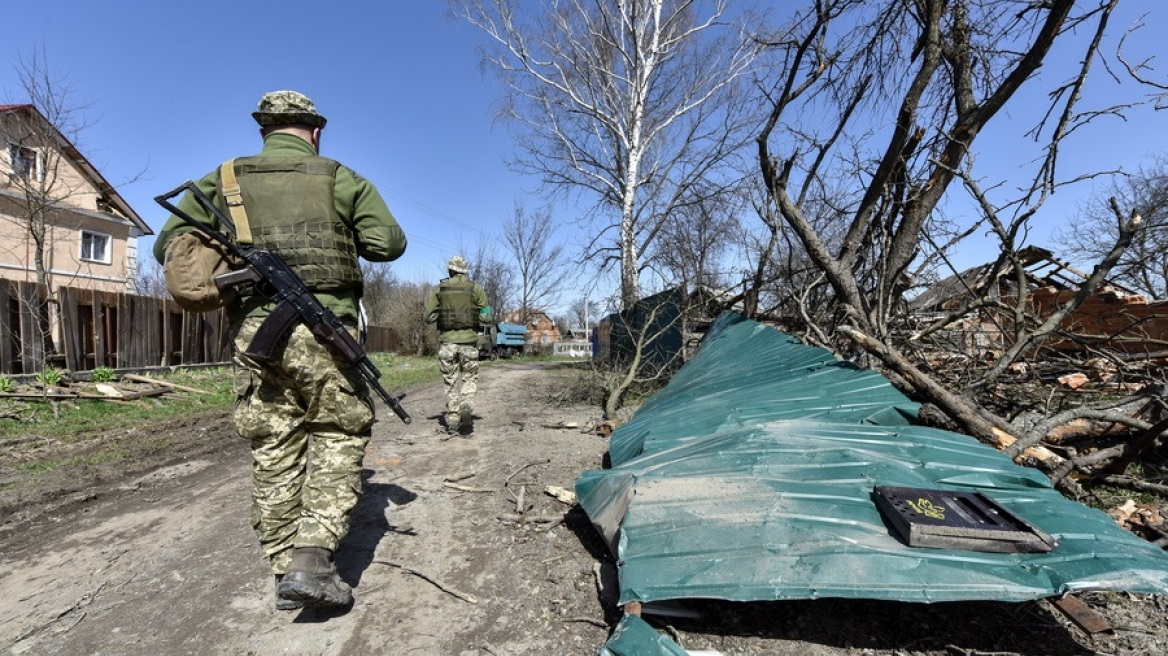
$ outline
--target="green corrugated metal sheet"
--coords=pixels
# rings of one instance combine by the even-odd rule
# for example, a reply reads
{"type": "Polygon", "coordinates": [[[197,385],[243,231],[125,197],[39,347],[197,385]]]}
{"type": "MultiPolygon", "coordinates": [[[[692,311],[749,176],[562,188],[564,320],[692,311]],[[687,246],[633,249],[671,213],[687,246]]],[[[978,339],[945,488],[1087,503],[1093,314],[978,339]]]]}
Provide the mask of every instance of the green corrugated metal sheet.
{"type": "Polygon", "coordinates": [[[598,656],[685,656],[689,653],[668,637],[660,634],[651,626],[639,617],[634,615],[625,615],[620,621],[607,642],[598,652],[598,656]]]}
{"type": "Polygon", "coordinates": [[[1014,465],[1005,455],[966,436],[910,424],[916,407],[878,376],[835,361],[825,351],[801,345],[787,335],[732,314],[721,316],[696,356],[611,439],[612,470],[585,472],[575,484],[582,507],[609,540],[619,563],[621,603],[684,598],[715,598],[739,601],[839,597],[925,602],[965,600],[1022,601],[1088,588],[1168,593],[1168,555],[1118,527],[1106,514],[1064,498],[1039,471],[1014,465]],[[891,534],[870,496],[877,484],[983,492],[1055,538],[1060,545],[1046,554],[1007,554],[909,547],[891,534]]]}
{"type": "Polygon", "coordinates": [[[727,313],[712,326],[698,353],[673,378],[669,385],[647,401],[632,419],[611,437],[610,454],[613,465],[621,464],[643,452],[659,450],[694,439],[700,439],[728,428],[756,425],[778,419],[819,417],[844,422],[905,423],[916,414],[917,406],[894,388],[878,373],[835,360],[827,351],[801,344],[789,335],[727,313]]]}

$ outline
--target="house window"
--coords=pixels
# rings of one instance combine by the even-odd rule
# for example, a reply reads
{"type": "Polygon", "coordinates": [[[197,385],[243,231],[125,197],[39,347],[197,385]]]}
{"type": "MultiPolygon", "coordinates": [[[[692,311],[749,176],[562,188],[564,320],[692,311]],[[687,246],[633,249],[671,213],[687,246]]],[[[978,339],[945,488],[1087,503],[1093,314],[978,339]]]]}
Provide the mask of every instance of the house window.
{"type": "Polygon", "coordinates": [[[108,264],[111,262],[110,236],[86,231],[81,231],[81,260],[86,261],[108,264]]]}
{"type": "Polygon", "coordinates": [[[13,175],[25,179],[31,179],[38,173],[38,154],[34,149],[15,144],[9,145],[9,158],[11,165],[13,175]]]}

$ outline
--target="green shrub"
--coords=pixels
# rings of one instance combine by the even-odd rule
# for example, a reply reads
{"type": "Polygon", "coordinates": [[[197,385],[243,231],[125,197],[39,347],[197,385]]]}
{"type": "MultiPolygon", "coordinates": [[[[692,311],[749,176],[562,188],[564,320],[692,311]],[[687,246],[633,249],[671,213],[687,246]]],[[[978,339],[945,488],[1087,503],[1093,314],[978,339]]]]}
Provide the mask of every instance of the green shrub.
{"type": "Polygon", "coordinates": [[[0,375],[0,393],[10,393],[14,391],[15,387],[14,383],[9,377],[4,375],[0,375]]]}
{"type": "Polygon", "coordinates": [[[62,380],[62,373],[59,369],[52,368],[41,370],[36,376],[37,380],[45,386],[56,386],[60,384],[62,380]]]}
{"type": "Polygon", "coordinates": [[[115,373],[113,369],[109,367],[97,367],[92,372],[91,380],[94,382],[103,382],[101,383],[112,382],[115,378],[115,373]]]}

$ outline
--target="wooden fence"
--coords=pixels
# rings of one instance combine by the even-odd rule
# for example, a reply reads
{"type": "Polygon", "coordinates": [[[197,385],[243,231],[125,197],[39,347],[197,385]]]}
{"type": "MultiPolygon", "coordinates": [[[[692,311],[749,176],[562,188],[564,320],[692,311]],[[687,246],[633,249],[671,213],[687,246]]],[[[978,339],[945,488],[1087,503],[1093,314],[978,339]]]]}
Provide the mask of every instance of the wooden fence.
{"type": "MultiPolygon", "coordinates": [[[[39,372],[44,364],[79,371],[103,367],[122,369],[228,362],[232,356],[227,321],[223,311],[204,313],[186,312],[172,300],[65,287],[58,288],[56,301],[44,304],[45,289],[32,283],[0,280],[0,374],[26,374],[39,372]]],[[[395,350],[398,340],[392,330],[382,327],[369,327],[366,347],[370,352],[395,350]]]]}

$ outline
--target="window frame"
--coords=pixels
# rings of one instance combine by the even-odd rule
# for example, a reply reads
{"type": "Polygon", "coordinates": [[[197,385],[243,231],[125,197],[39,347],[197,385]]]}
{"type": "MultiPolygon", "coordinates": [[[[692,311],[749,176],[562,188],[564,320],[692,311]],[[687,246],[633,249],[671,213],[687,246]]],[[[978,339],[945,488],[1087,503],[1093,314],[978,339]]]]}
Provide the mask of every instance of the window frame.
{"type": "Polygon", "coordinates": [[[39,180],[41,168],[41,153],[35,148],[16,143],[8,143],[8,161],[12,176],[25,180],[39,180]],[[25,171],[17,170],[18,161],[27,163],[25,171]]]}
{"type": "MultiPolygon", "coordinates": [[[[84,262],[109,265],[112,264],[112,252],[113,240],[112,235],[91,230],[81,229],[80,232],[79,255],[79,259],[84,262]],[[87,237],[98,237],[104,240],[103,259],[92,257],[86,255],[86,241],[87,237]]],[[[90,252],[92,252],[92,240],[91,245],[90,252]]]]}

